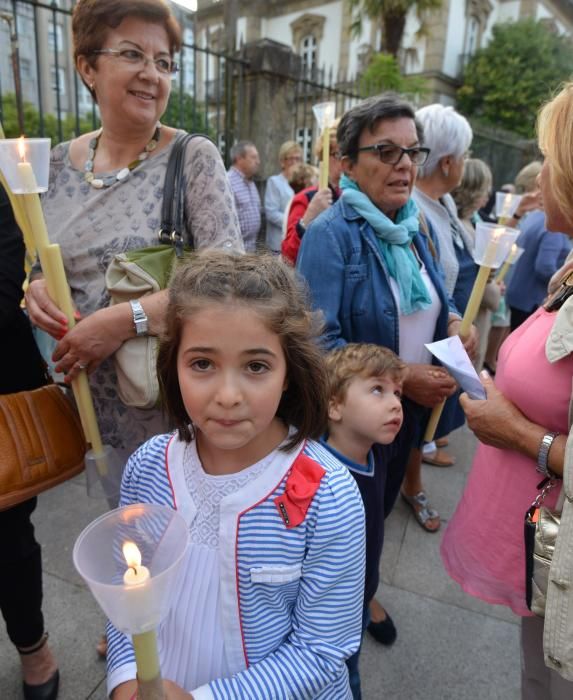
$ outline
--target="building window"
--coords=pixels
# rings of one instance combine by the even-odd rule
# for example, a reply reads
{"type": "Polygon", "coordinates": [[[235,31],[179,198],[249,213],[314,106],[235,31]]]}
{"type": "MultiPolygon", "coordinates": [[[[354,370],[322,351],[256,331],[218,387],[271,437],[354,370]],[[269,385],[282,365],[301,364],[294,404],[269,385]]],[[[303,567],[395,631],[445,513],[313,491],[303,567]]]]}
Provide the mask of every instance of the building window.
{"type": "Polygon", "coordinates": [[[55,67],[51,67],[51,87],[54,92],[59,92],[60,97],[65,97],[66,93],[66,87],[65,72],[63,68],[59,68],[57,72],[55,67]]]}
{"type": "Polygon", "coordinates": [[[33,77],[31,67],[31,61],[26,58],[20,58],[19,62],[20,66],[20,74],[22,80],[31,80],[33,77]]]}
{"type": "Polygon", "coordinates": [[[303,151],[303,161],[307,163],[310,162],[312,153],[312,128],[304,127],[297,129],[296,140],[301,147],[303,151]]]}
{"type": "Polygon", "coordinates": [[[53,51],[57,50],[60,53],[63,49],[63,38],[62,27],[50,20],[48,31],[48,44],[49,48],[53,51]]]}
{"type": "Polygon", "coordinates": [[[469,57],[475,53],[478,47],[478,40],[480,32],[480,24],[478,18],[474,16],[469,16],[466,32],[466,38],[464,54],[469,57]]]}
{"type": "Polygon", "coordinates": [[[303,37],[300,44],[300,53],[302,60],[303,75],[307,77],[311,75],[316,71],[317,57],[317,41],[315,35],[308,35],[303,37]]]}

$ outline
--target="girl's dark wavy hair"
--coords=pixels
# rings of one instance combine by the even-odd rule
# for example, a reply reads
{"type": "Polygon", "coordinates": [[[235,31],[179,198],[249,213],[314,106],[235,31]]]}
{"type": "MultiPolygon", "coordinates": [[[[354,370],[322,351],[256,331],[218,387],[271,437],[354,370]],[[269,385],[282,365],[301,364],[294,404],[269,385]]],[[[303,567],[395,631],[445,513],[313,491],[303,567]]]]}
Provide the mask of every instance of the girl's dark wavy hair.
{"type": "Polygon", "coordinates": [[[184,405],[178,380],[177,359],[184,322],[213,303],[227,306],[234,304],[254,309],[268,328],[279,336],[287,367],[287,387],[281,398],[276,415],[295,429],[282,449],[288,451],[307,438],[319,439],[327,427],[328,380],[323,356],[318,341],[322,327],[317,316],[309,310],[307,291],[293,270],[273,255],[247,255],[239,256],[221,252],[211,251],[191,255],[177,270],[169,286],[169,301],[164,332],[160,339],[157,369],[163,408],[182,440],[189,442],[194,438],[194,429],[184,405]]]}

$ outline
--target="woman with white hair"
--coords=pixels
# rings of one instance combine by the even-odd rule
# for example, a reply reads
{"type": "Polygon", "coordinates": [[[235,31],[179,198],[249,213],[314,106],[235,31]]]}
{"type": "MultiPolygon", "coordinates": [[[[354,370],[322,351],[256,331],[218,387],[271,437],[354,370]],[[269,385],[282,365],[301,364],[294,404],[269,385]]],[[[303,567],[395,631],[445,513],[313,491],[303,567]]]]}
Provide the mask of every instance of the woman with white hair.
{"type": "MultiPolygon", "coordinates": [[[[473,136],[471,128],[467,120],[452,108],[439,104],[432,104],[417,110],[416,116],[424,128],[425,142],[430,149],[430,155],[425,164],[420,167],[413,194],[413,198],[425,218],[437,248],[440,263],[445,273],[446,290],[453,299],[459,312],[464,314],[478,269],[473,259],[473,238],[458,217],[456,204],[450,194],[461,182],[464,171],[464,165],[473,136]]],[[[444,435],[463,424],[463,415],[454,396],[444,412],[438,433],[444,435]]],[[[454,460],[433,442],[423,449],[423,461],[436,466],[445,467],[453,465],[454,460]]]]}

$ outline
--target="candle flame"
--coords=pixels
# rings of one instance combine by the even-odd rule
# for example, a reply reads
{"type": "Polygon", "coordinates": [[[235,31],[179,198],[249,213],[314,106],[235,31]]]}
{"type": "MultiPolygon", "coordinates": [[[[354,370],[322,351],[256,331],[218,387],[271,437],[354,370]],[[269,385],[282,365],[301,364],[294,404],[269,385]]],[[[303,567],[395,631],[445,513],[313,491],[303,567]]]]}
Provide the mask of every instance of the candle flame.
{"type": "Polygon", "coordinates": [[[138,567],[141,566],[141,562],[142,560],[140,551],[136,544],[128,541],[123,544],[122,550],[128,566],[130,568],[138,567]]]}
{"type": "Polygon", "coordinates": [[[18,151],[20,158],[22,162],[26,162],[26,147],[25,140],[24,136],[21,136],[18,140],[18,151]]]}

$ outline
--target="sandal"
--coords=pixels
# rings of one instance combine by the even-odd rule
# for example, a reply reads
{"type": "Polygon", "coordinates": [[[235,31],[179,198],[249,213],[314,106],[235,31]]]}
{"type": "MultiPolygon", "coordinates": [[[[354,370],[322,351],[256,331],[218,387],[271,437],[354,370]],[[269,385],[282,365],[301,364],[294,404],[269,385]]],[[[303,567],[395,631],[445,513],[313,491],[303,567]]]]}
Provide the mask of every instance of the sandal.
{"type": "Polygon", "coordinates": [[[426,531],[432,533],[436,532],[440,529],[439,513],[430,507],[428,499],[424,491],[421,491],[417,494],[412,496],[408,495],[401,491],[401,495],[405,502],[410,506],[418,524],[426,531]],[[438,524],[436,528],[432,528],[428,526],[428,521],[433,520],[438,518],[438,524]]]}
{"type": "Polygon", "coordinates": [[[440,467],[452,467],[455,463],[455,458],[453,457],[443,450],[437,448],[434,452],[427,454],[422,453],[422,462],[433,466],[440,467]]]}

